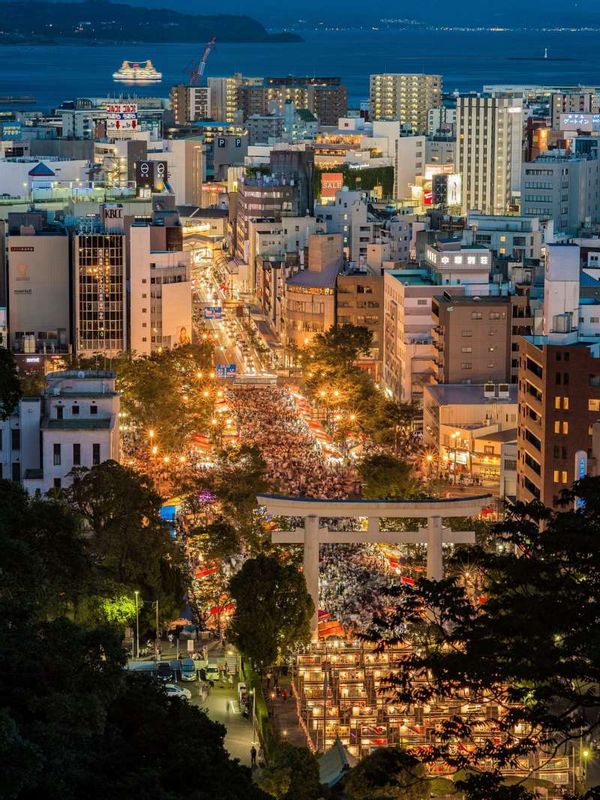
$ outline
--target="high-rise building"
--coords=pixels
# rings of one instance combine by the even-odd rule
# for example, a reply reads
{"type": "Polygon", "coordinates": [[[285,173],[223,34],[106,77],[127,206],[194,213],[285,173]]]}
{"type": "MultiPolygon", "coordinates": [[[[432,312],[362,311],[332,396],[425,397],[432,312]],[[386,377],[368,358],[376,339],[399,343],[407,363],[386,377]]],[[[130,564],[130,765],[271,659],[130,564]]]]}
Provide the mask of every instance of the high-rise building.
{"type": "Polygon", "coordinates": [[[212,119],[211,94],[211,87],[179,84],[172,87],[170,91],[171,108],[177,125],[184,125],[195,120],[212,119]]]}
{"type": "Polygon", "coordinates": [[[209,77],[205,80],[210,91],[210,98],[212,118],[218,121],[231,123],[235,121],[238,105],[238,90],[240,86],[261,86],[264,79],[257,77],[247,77],[237,73],[232,76],[226,77],[209,77]]]}
{"type": "Polygon", "coordinates": [[[87,355],[98,353],[109,356],[127,350],[126,273],[126,236],[123,231],[109,232],[102,226],[95,226],[89,233],[82,230],[73,237],[74,300],[75,322],[75,347],[78,354],[87,355]]]}
{"type": "Polygon", "coordinates": [[[600,327],[596,310],[595,324],[589,314],[590,307],[598,309],[598,299],[580,297],[580,248],[573,244],[548,244],[545,277],[543,335],[525,336],[520,339],[518,382],[519,395],[518,460],[517,499],[525,501],[538,500],[547,506],[556,507],[561,490],[587,473],[592,444],[592,428],[600,419],[600,327]]]}
{"type": "Polygon", "coordinates": [[[461,175],[462,189],[462,213],[474,210],[487,214],[504,214],[510,209],[512,198],[520,188],[523,132],[523,107],[521,98],[479,95],[465,95],[459,97],[457,103],[457,173],[461,175]]]}
{"type": "Polygon", "coordinates": [[[321,125],[336,126],[339,118],[347,114],[347,90],[338,78],[285,77],[287,78],[266,78],[263,85],[241,85],[238,89],[238,107],[244,120],[256,114],[263,115],[274,112],[284,115],[286,102],[292,101],[296,109],[307,109],[317,117],[321,125]]]}
{"type": "Polygon", "coordinates": [[[392,119],[399,120],[401,124],[408,127],[416,134],[428,133],[429,110],[440,107],[442,98],[442,76],[427,74],[391,74],[375,74],[370,76],[370,111],[372,119],[392,119]]]}

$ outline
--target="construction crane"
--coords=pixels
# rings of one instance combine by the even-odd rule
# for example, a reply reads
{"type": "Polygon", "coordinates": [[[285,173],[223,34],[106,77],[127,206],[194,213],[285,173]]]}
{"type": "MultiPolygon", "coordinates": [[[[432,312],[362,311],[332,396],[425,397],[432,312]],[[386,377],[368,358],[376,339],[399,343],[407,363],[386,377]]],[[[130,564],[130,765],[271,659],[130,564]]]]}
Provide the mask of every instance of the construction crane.
{"type": "Polygon", "coordinates": [[[216,43],[216,39],[214,36],[207,44],[202,56],[202,57],[198,63],[193,63],[190,70],[190,85],[197,85],[199,81],[203,76],[208,58],[216,43]]]}

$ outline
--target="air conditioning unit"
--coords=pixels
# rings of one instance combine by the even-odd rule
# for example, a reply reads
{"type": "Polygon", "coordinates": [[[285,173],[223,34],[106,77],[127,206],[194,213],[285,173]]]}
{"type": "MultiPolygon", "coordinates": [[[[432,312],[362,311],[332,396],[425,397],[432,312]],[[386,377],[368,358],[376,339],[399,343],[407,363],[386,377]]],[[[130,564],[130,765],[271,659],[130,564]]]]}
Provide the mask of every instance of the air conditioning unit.
{"type": "Polygon", "coordinates": [[[498,397],[501,398],[509,398],[510,394],[509,388],[509,384],[505,383],[500,383],[498,386],[498,397]]]}
{"type": "Polygon", "coordinates": [[[496,388],[494,383],[486,383],[484,386],[484,397],[487,399],[491,399],[495,398],[496,394],[496,388]]]}

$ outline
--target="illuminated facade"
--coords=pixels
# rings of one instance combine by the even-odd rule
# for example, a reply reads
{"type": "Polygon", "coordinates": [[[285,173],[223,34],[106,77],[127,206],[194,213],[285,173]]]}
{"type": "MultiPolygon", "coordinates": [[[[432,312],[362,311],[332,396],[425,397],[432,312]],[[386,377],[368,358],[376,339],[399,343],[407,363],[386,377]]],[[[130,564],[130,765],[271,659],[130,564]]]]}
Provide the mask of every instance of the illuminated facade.
{"type": "Polygon", "coordinates": [[[419,135],[428,131],[428,119],[430,110],[441,106],[442,92],[442,76],[427,74],[391,74],[375,74],[370,76],[370,107],[372,120],[395,119],[419,135]]]}
{"type": "Polygon", "coordinates": [[[126,238],[124,233],[80,233],[74,236],[75,316],[75,328],[76,350],[79,355],[91,355],[95,353],[112,356],[126,349],[126,238]]]}

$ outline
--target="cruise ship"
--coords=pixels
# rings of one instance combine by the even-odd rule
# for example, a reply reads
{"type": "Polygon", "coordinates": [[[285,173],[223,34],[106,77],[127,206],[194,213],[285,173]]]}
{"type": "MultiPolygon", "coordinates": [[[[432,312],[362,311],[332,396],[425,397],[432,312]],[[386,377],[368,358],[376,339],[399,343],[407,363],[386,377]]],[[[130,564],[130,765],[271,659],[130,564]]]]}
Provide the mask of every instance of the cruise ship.
{"type": "Polygon", "coordinates": [[[137,62],[124,60],[119,70],[113,73],[113,80],[117,82],[143,84],[157,83],[162,81],[162,74],[155,69],[151,61],[137,62]]]}

